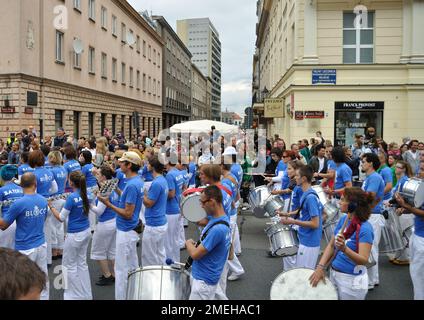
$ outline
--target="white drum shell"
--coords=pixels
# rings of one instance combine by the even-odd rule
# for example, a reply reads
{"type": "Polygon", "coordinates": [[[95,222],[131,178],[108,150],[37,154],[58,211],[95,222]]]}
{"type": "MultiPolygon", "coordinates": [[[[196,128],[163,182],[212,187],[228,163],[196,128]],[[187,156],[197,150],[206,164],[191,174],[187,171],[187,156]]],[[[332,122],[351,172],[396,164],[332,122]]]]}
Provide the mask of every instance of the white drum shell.
{"type": "Polygon", "coordinates": [[[295,255],[297,253],[299,245],[299,241],[297,236],[297,232],[289,227],[281,224],[275,224],[265,230],[269,239],[271,252],[275,255],[282,257],[295,255]]]}
{"type": "Polygon", "coordinates": [[[268,213],[269,216],[272,217],[276,215],[276,212],[274,211],[284,208],[285,201],[279,196],[277,195],[273,196],[272,196],[265,202],[264,209],[266,213],[268,213]]]}
{"type": "Polygon", "coordinates": [[[205,211],[201,206],[200,201],[201,192],[195,192],[193,193],[187,194],[186,196],[182,196],[181,207],[181,211],[183,215],[188,221],[196,223],[207,217],[207,213],[205,211]]]}
{"type": "Polygon", "coordinates": [[[388,209],[388,218],[385,222],[385,226],[381,230],[381,238],[379,246],[379,250],[380,254],[393,253],[401,250],[405,248],[406,244],[405,240],[402,236],[402,230],[399,218],[395,212],[393,208],[388,209]]]}

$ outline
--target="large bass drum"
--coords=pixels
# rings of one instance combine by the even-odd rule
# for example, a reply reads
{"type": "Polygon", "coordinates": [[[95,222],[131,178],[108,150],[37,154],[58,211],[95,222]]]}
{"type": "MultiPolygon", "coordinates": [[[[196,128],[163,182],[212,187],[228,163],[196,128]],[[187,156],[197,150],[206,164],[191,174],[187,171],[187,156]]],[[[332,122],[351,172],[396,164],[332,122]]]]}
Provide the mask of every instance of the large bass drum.
{"type": "Polygon", "coordinates": [[[393,208],[389,208],[387,211],[387,218],[385,221],[385,226],[381,230],[381,240],[379,246],[379,253],[381,254],[394,253],[399,251],[405,248],[407,244],[403,236],[402,228],[400,222],[399,217],[393,208]]]}
{"type": "Polygon", "coordinates": [[[291,256],[297,254],[299,243],[296,231],[289,227],[281,224],[274,224],[264,230],[269,238],[270,245],[270,249],[273,255],[280,256],[280,257],[291,256]]]}
{"type": "Polygon", "coordinates": [[[268,187],[269,186],[263,185],[265,186],[261,186],[257,187],[250,192],[249,197],[249,203],[253,211],[253,214],[258,218],[264,218],[266,213],[265,209],[264,211],[264,206],[266,201],[271,195],[271,193],[268,187]]]}
{"type": "Polygon", "coordinates": [[[404,184],[400,193],[405,199],[408,203],[417,208],[420,208],[424,203],[424,185],[423,180],[416,178],[410,178],[404,184]]]}
{"type": "Polygon", "coordinates": [[[148,266],[150,267],[139,268],[129,274],[128,281],[127,300],[188,300],[191,292],[190,277],[187,271],[174,268],[167,266],[148,266]]]}
{"type": "Polygon", "coordinates": [[[181,211],[183,215],[187,220],[191,222],[196,223],[207,217],[207,213],[205,211],[201,206],[200,201],[200,197],[205,187],[200,187],[198,188],[192,188],[188,189],[183,193],[181,203],[181,211]]]}
{"type": "Polygon", "coordinates": [[[270,292],[270,300],[309,300],[307,301],[315,300],[337,300],[338,298],[337,290],[330,280],[326,277],[325,285],[321,280],[316,287],[312,287],[309,281],[310,276],[311,276],[315,270],[303,268],[297,268],[280,273],[275,279],[272,284],[270,292]]]}

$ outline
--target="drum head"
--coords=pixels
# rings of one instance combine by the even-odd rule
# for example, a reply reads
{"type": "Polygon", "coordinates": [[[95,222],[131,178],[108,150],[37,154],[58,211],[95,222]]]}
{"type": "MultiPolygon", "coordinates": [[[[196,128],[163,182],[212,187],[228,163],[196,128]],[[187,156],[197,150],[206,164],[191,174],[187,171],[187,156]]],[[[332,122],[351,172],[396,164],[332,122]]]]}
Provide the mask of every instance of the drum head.
{"type": "Polygon", "coordinates": [[[196,194],[191,194],[185,197],[182,203],[181,207],[182,213],[187,220],[195,223],[207,217],[207,215],[205,211],[201,206],[200,201],[200,194],[198,193],[194,193],[196,194]]]}
{"type": "Polygon", "coordinates": [[[315,270],[303,268],[299,268],[297,269],[293,269],[279,274],[273,282],[270,293],[271,300],[337,300],[338,298],[337,292],[334,286],[327,277],[325,285],[321,280],[315,288],[310,285],[309,278],[315,270]]]}
{"type": "Polygon", "coordinates": [[[414,201],[415,207],[419,208],[424,205],[424,182],[421,182],[417,189],[416,193],[415,194],[414,201]]]}

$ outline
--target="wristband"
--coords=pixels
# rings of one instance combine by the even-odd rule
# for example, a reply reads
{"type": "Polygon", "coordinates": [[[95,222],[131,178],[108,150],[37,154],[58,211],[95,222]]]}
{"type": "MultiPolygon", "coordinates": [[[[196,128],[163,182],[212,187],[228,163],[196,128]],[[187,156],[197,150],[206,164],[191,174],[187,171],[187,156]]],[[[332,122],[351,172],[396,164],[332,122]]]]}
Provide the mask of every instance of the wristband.
{"type": "Polygon", "coordinates": [[[321,264],[316,265],[323,270],[325,270],[325,266],[321,264]]]}

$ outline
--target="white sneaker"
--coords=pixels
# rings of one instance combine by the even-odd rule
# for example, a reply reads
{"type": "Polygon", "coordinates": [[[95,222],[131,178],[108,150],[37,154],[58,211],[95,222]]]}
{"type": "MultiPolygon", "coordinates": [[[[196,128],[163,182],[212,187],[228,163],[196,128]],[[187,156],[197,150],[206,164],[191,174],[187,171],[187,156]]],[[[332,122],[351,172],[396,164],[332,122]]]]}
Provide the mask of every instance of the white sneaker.
{"type": "Polygon", "coordinates": [[[229,275],[227,279],[230,281],[235,281],[239,279],[244,273],[240,274],[236,275],[238,274],[231,274],[230,277],[229,275]]]}

